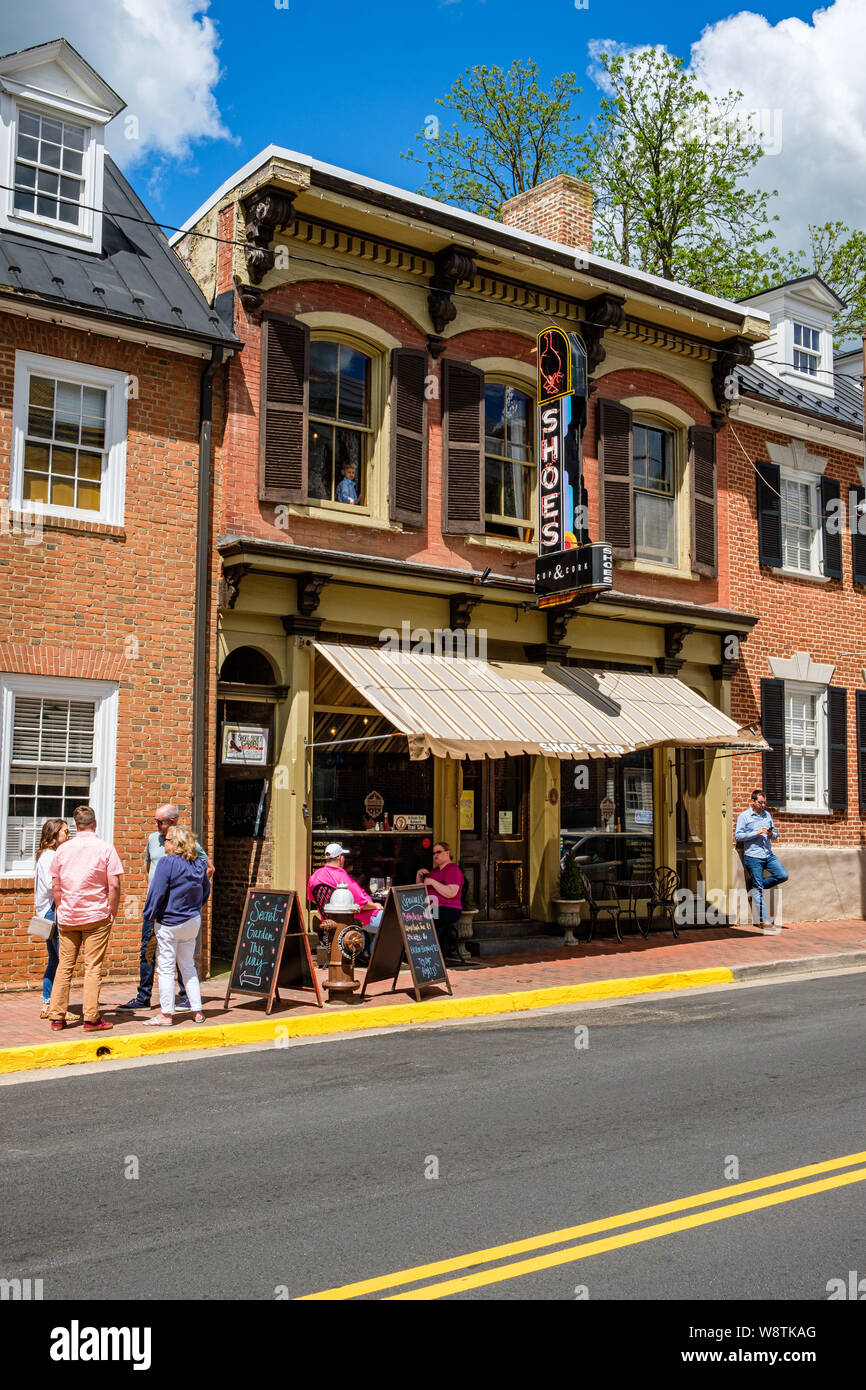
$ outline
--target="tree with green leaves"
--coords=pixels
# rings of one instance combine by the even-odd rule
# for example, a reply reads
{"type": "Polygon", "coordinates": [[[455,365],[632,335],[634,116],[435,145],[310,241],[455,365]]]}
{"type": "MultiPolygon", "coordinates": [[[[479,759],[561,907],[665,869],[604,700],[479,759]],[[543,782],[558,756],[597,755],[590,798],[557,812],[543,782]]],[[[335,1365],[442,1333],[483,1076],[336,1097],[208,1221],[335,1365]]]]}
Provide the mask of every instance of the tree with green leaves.
{"type": "Polygon", "coordinates": [[[794,271],[795,275],[814,273],[820,276],[825,282],[847,306],[835,316],[834,329],[836,347],[855,339],[861,339],[866,331],[866,232],[850,228],[841,221],[831,221],[820,225],[809,224],[810,249],[799,257],[800,263],[794,271]]]}
{"type": "Polygon", "coordinates": [[[784,263],[775,247],[769,203],[772,193],[745,186],[763,152],[755,131],[737,113],[742,94],[730,90],[721,101],[713,101],[681,60],[662,49],[643,49],[622,55],[600,54],[607,94],[601,101],[598,119],[591,124],[583,140],[588,178],[594,189],[594,251],[618,262],[725,297],[741,297],[765,287],[778,277],[784,263]]]}
{"type": "Polygon", "coordinates": [[[540,88],[537,63],[514,61],[509,70],[481,65],[465,70],[437,105],[456,114],[459,120],[444,130],[437,116],[428,117],[424,132],[415,137],[420,154],[410,150],[402,157],[427,165],[427,182],[418,192],[461,206],[486,217],[499,218],[500,204],[562,172],[576,173],[582,161],[581,144],[571,112],[571,100],[579,91],[574,73],[563,73],[553,79],[549,93],[540,88]]]}

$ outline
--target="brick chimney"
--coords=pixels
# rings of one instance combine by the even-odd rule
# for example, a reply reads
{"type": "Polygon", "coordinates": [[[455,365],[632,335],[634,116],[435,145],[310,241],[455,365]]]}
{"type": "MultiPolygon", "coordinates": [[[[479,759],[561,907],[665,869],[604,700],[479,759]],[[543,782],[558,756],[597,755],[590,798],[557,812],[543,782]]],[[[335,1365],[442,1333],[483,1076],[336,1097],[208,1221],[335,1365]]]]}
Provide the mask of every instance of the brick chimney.
{"type": "Polygon", "coordinates": [[[502,222],[511,227],[543,237],[568,247],[592,251],[592,214],[593,196],[591,186],[567,174],[561,174],[516,196],[501,205],[502,222]]]}

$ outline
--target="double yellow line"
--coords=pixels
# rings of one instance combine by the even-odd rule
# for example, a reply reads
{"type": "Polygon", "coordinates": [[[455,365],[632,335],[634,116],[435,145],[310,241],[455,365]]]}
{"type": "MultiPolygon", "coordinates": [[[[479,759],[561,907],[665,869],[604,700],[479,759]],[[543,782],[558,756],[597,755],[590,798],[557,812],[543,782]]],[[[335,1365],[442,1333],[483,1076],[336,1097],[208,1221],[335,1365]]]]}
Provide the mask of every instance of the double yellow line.
{"type": "Polygon", "coordinates": [[[431,1300],[510,1280],[609,1251],[653,1240],[673,1233],[710,1224],[866,1180],[866,1165],[849,1172],[837,1172],[866,1162],[864,1151],[606,1218],[326,1290],[303,1296],[304,1300],[345,1300],[430,1280],[421,1287],[387,1295],[389,1300],[431,1300]],[[547,1253],[481,1270],[476,1267],[539,1249],[547,1253]],[[547,1247],[560,1246],[580,1238],[612,1230],[617,1234],[552,1250],[547,1247]],[[469,1269],[475,1272],[437,1282],[438,1277],[469,1269]],[[688,1210],[692,1214],[661,1222],[655,1219],[688,1210]],[[655,1223],[630,1231],[620,1229],[651,1221],[655,1223]],[[690,1211],[713,1203],[721,1203],[704,1212],[690,1211]],[[730,1200],[757,1192],[764,1194],[739,1201],[730,1200]],[[779,1191],[765,1191],[795,1182],[779,1191]]]}

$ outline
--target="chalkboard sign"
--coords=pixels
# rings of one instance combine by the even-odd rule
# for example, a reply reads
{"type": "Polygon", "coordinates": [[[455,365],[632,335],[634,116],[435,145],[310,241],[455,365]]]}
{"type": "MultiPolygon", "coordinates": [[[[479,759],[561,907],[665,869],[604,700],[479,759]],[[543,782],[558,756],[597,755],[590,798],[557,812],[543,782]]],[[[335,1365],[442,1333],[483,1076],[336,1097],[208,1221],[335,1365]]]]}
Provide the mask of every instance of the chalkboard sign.
{"type": "Polygon", "coordinates": [[[404,960],[409,963],[416,1000],[420,1001],[420,989],[436,984],[443,984],[450,995],[452,990],[439,945],[427,892],[423,885],[414,884],[390,889],[379,928],[375,936],[372,954],[360,995],[363,1000],[368,985],[382,979],[393,977],[392,991],[396,989],[398,976],[404,960]]]}
{"type": "Polygon", "coordinates": [[[308,936],[300,913],[296,893],[273,890],[249,889],[246,896],[225,1001],[227,1007],[232,992],[268,996],[266,1013],[270,1013],[275,1000],[279,1001],[279,987],[290,989],[313,989],[319,1006],[323,1008],[323,1000],[312,962],[308,936]]]}

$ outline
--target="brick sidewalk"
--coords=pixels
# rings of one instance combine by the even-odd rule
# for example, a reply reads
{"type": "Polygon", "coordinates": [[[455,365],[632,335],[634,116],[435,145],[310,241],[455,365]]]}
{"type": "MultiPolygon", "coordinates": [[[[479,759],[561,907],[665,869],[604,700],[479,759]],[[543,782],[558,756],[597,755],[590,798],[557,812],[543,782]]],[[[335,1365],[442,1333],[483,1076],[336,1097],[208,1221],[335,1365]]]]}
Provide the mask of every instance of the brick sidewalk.
{"type": "MultiPolygon", "coordinates": [[[[747,927],[684,930],[676,941],[667,930],[655,932],[649,941],[629,935],[622,946],[613,938],[539,954],[490,957],[466,967],[453,969],[450,975],[454,996],[460,998],[570,985],[629,976],[651,975],[712,967],[726,967],[801,960],[866,948],[866,920],[859,919],[835,922],[790,924],[779,935],[767,937],[747,927]]],[[[34,991],[0,995],[0,1048],[37,1043],[99,1037],[83,1033],[80,1021],[55,1034],[39,1016],[40,994],[34,991]]],[[[227,1010],[224,1005],[226,977],[202,984],[206,1026],[264,1019],[265,1000],[234,994],[227,1010]]],[[[142,1010],[132,1016],[113,1009],[131,995],[135,982],[106,984],[101,993],[104,1016],[116,1025],[111,1036],[157,1031],[142,1028],[142,1022],[154,1013],[142,1010]]],[[[404,1004],[415,997],[404,988],[392,993],[386,980],[370,987],[369,1004],[404,1004]]],[[[298,996],[284,997],[270,1017],[310,1015],[320,1012],[298,996]]],[[[80,980],[74,981],[70,1011],[80,1014],[80,980]]],[[[423,1000],[447,997],[441,988],[423,991],[423,1000]]],[[[178,1024],[189,1024],[189,1014],[178,1014],[178,1024]]],[[[408,971],[400,979],[410,985],[408,971]]],[[[329,1013],[339,1006],[324,1005],[329,1013]]],[[[365,1005],[353,1006],[363,1014],[365,1005]]]]}

